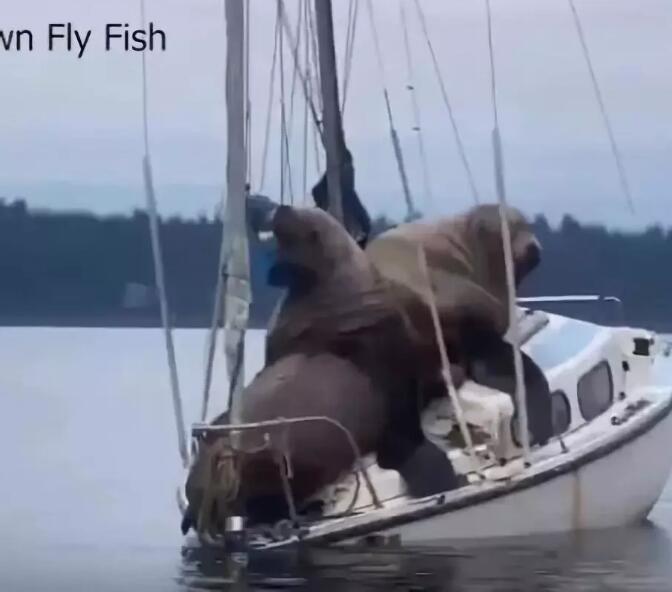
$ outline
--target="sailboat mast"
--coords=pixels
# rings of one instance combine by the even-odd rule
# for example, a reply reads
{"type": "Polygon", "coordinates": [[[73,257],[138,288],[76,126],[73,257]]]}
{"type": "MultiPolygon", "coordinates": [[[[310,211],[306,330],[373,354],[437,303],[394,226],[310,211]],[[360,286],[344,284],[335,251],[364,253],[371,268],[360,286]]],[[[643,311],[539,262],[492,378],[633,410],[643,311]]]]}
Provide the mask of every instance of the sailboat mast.
{"type": "Polygon", "coordinates": [[[245,205],[247,160],[246,146],[245,21],[244,0],[225,0],[227,46],[226,69],[226,99],[227,121],[226,212],[223,226],[225,249],[223,270],[226,283],[224,301],[225,345],[229,378],[229,406],[231,423],[240,423],[240,406],[244,381],[244,337],[248,319],[250,299],[250,277],[245,205]]]}
{"type": "Polygon", "coordinates": [[[343,222],[343,214],[342,191],[340,179],[340,173],[343,156],[343,149],[345,145],[338,94],[338,85],[333,25],[332,4],[331,0],[315,0],[316,31],[318,43],[320,78],[321,90],[323,101],[323,125],[327,165],[327,185],[329,197],[329,211],[338,221],[343,222]]]}

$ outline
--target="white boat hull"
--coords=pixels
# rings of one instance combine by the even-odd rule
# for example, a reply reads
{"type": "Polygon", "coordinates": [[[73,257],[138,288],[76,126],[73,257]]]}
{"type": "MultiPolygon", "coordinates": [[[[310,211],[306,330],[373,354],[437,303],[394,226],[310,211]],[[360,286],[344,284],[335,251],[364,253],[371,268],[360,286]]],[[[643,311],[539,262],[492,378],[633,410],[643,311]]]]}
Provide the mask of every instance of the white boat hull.
{"type": "Polygon", "coordinates": [[[399,528],[382,531],[385,535],[399,535],[403,543],[419,544],[451,539],[465,539],[522,536],[626,526],[644,520],[659,497],[670,473],[672,457],[669,453],[669,445],[672,438],[672,414],[668,414],[665,418],[643,434],[604,456],[541,484],[444,514],[408,524],[399,528]]]}
{"type": "MultiPolygon", "coordinates": [[[[382,505],[376,506],[370,494],[354,480],[337,484],[336,504],[321,518],[289,532],[250,533],[249,546],[262,550],[300,545],[351,544],[373,536],[392,537],[404,545],[430,545],[444,542],[525,536],[622,527],[644,520],[659,498],[672,468],[669,446],[672,437],[672,349],[639,330],[604,328],[553,316],[543,330],[529,344],[532,354],[547,374],[552,391],[565,394],[571,411],[561,438],[555,438],[543,446],[533,448],[527,465],[519,453],[500,465],[492,462],[483,468],[466,470],[461,461],[478,458],[446,448],[456,468],[472,477],[470,485],[421,499],[408,498],[399,474],[371,465],[369,474],[382,505]],[[609,381],[584,385],[583,400],[578,395],[578,383],[609,362],[609,381]],[[604,402],[605,393],[610,395],[605,409],[587,420],[582,405],[604,402]]],[[[428,431],[436,436],[441,414],[439,409],[434,419],[429,415],[428,431]]]]}

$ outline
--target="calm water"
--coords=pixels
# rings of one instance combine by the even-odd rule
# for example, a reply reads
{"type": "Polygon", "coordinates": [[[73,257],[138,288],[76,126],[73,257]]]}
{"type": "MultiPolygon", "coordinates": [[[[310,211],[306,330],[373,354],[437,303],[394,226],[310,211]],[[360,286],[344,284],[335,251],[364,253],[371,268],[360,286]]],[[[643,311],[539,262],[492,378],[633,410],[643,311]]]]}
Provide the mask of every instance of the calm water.
{"type": "MultiPolygon", "coordinates": [[[[232,589],[391,590],[521,591],[536,590],[672,590],[672,485],[655,509],[648,524],[638,528],[571,537],[553,537],[470,548],[450,547],[425,551],[349,552],[325,551],[252,557],[245,573],[236,578],[237,568],[193,547],[180,536],[175,490],[180,474],[161,332],[153,330],[102,329],[0,329],[0,441],[2,453],[0,496],[0,592],[82,590],[167,590],[232,589]]],[[[188,419],[196,419],[203,372],[205,332],[187,329],[176,333],[177,354],[188,419]]],[[[223,400],[222,366],[216,372],[215,399],[223,400]]],[[[259,355],[260,341],[253,339],[253,355],[259,355]]],[[[622,480],[631,478],[625,466],[622,480]]]]}

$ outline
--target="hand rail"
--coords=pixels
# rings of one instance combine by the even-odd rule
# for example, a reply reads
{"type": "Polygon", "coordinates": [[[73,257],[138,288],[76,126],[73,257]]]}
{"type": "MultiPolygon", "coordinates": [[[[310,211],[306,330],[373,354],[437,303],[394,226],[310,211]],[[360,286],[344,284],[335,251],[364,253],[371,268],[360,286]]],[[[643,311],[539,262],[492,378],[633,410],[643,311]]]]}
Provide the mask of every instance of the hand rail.
{"type": "MultiPolygon", "coordinates": [[[[232,432],[251,431],[256,431],[268,428],[301,423],[314,422],[324,422],[333,425],[344,433],[353,452],[358,470],[362,475],[369,493],[376,508],[382,508],[382,504],[363,462],[360,448],[349,430],[338,421],[326,416],[306,416],[293,418],[280,418],[256,422],[237,424],[214,425],[201,423],[197,423],[192,426],[192,437],[198,437],[210,434],[227,434],[232,432]]],[[[287,499],[289,505],[293,500],[287,499]]]]}
{"type": "Polygon", "coordinates": [[[596,302],[607,303],[613,303],[617,306],[617,311],[618,322],[623,323],[625,320],[624,306],[622,301],[619,297],[608,295],[589,294],[585,295],[572,295],[550,296],[523,297],[517,298],[517,304],[522,305],[547,304],[553,304],[592,303],[596,302]]]}

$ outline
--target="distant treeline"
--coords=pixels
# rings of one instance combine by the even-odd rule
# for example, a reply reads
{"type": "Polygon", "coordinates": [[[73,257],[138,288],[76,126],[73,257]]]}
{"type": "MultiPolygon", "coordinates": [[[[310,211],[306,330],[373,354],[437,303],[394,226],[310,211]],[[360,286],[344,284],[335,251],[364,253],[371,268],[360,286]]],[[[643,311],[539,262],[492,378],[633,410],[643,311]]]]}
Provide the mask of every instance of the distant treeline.
{"type": "MultiPolygon", "coordinates": [[[[161,321],[154,287],[154,277],[147,215],[139,210],[128,216],[99,217],[85,213],[63,213],[29,210],[22,199],[11,203],[0,200],[0,325],[157,326],[161,321]]],[[[544,250],[542,265],[523,285],[523,295],[596,294],[616,296],[623,300],[626,322],[665,331],[672,331],[672,231],[656,227],[635,233],[614,232],[599,226],[583,226],[567,215],[558,228],[552,228],[541,215],[533,221],[544,250]]],[[[161,222],[161,233],[169,304],[176,326],[206,327],[210,324],[221,236],[221,223],[211,219],[188,220],[169,218],[161,222]]],[[[265,283],[271,254],[256,246],[251,250],[253,291],[252,322],[253,326],[264,326],[279,294],[265,283]]],[[[563,311],[604,321],[616,320],[615,309],[573,305],[563,311]]],[[[381,229],[391,225],[387,220],[377,219],[374,226],[381,229]]]]}

